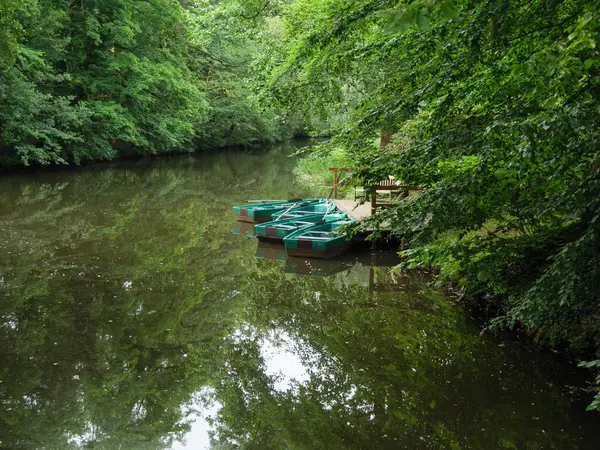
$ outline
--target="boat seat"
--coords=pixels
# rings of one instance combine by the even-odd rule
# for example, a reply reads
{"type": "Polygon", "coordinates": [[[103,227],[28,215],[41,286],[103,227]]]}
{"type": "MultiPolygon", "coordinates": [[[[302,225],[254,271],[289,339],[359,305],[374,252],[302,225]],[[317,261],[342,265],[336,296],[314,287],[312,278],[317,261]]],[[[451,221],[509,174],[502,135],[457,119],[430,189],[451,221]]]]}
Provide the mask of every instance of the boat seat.
{"type": "Polygon", "coordinates": [[[303,235],[298,237],[298,240],[322,240],[326,241],[330,240],[330,237],[309,236],[307,236],[303,235]]]}

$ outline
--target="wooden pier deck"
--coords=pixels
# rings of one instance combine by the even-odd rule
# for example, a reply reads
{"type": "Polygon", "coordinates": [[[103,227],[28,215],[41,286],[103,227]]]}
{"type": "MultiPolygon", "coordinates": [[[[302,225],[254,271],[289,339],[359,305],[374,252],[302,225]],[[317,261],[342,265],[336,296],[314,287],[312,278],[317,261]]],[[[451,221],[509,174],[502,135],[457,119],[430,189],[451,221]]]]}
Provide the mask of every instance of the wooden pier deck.
{"type": "MultiPolygon", "coordinates": [[[[333,199],[332,200],[338,209],[343,212],[349,217],[356,221],[360,221],[371,216],[372,207],[371,202],[361,203],[357,201],[333,199]]],[[[379,228],[379,232],[384,234],[386,237],[391,231],[391,227],[385,223],[382,223],[379,228]]],[[[368,228],[359,233],[359,236],[366,237],[375,230],[371,228],[368,228]]]]}
{"type": "MultiPolygon", "coordinates": [[[[377,208],[394,206],[395,202],[391,195],[396,192],[404,192],[404,196],[409,196],[411,191],[420,191],[424,188],[417,186],[406,185],[396,180],[392,177],[388,177],[375,184],[362,188],[362,192],[369,192],[368,200],[363,202],[357,201],[357,191],[355,185],[354,200],[345,200],[337,199],[338,188],[344,184],[345,179],[340,183],[339,176],[340,172],[359,172],[367,169],[361,168],[329,168],[333,173],[334,177],[333,192],[333,200],[338,210],[344,212],[349,217],[356,221],[361,221],[373,215],[377,208]],[[385,202],[377,202],[378,193],[386,193],[390,195],[390,199],[385,202]]],[[[390,225],[382,222],[376,230],[388,236],[391,231],[390,225]]],[[[368,235],[375,231],[374,229],[365,229],[359,234],[368,235]]]]}
{"type": "Polygon", "coordinates": [[[356,221],[359,221],[371,215],[371,204],[368,202],[361,204],[359,202],[351,200],[346,200],[332,199],[338,209],[343,212],[349,217],[356,221]]]}

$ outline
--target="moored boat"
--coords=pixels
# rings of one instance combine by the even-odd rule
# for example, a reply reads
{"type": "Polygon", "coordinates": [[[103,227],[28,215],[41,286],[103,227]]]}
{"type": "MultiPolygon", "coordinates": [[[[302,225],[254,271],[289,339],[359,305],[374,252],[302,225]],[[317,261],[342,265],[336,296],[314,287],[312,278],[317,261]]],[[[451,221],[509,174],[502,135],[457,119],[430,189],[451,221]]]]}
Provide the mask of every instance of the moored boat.
{"type": "Polygon", "coordinates": [[[260,203],[238,206],[234,206],[233,209],[237,221],[257,223],[267,222],[273,220],[273,215],[283,213],[297,207],[304,207],[323,202],[323,199],[301,199],[297,200],[291,200],[278,202],[264,203],[260,203]]]}
{"type": "Polygon", "coordinates": [[[285,237],[284,241],[286,252],[288,256],[327,258],[339,255],[349,249],[351,242],[346,234],[336,233],[336,230],[343,225],[349,224],[355,221],[349,218],[344,219],[310,227],[301,229],[285,237]]]}
{"type": "Polygon", "coordinates": [[[286,236],[291,234],[301,229],[330,222],[338,221],[345,218],[347,214],[340,212],[335,212],[328,214],[314,214],[301,217],[296,217],[285,219],[280,219],[260,224],[255,226],[255,234],[260,239],[268,239],[281,240],[286,236]]]}
{"type": "Polygon", "coordinates": [[[334,211],[336,208],[334,203],[328,200],[323,200],[323,201],[306,205],[298,205],[290,209],[275,213],[272,217],[277,220],[296,218],[302,218],[316,214],[326,214],[334,211]]]}

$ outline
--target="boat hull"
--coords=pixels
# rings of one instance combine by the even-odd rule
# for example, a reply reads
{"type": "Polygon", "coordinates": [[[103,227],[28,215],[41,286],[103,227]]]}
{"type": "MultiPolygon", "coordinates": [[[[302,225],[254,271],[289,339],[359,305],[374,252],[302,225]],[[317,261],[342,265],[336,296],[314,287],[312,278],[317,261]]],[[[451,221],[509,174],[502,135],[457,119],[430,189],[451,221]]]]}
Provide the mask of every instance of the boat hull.
{"type": "Polygon", "coordinates": [[[339,227],[353,222],[352,219],[344,219],[324,224],[308,227],[291,234],[284,238],[284,242],[287,255],[291,256],[309,258],[329,258],[340,255],[348,250],[351,246],[351,240],[345,235],[336,235],[335,232],[339,227]]]}
{"type": "Polygon", "coordinates": [[[258,224],[270,221],[272,220],[272,214],[267,215],[263,216],[258,215],[256,216],[252,215],[252,216],[248,215],[248,212],[244,210],[241,210],[245,212],[242,214],[235,215],[236,221],[249,223],[254,224],[258,224]]]}
{"type": "Polygon", "coordinates": [[[312,258],[326,259],[335,257],[340,255],[348,251],[351,247],[351,243],[347,242],[342,245],[335,247],[324,249],[320,249],[286,248],[286,252],[289,257],[312,258]]]}
{"type": "Polygon", "coordinates": [[[308,200],[294,201],[287,201],[272,203],[262,203],[249,205],[235,206],[234,205],[233,210],[236,220],[237,221],[257,224],[272,221],[274,217],[279,213],[282,213],[296,205],[300,205],[304,207],[313,204],[322,202],[322,199],[306,199],[308,200]]]}
{"type": "Polygon", "coordinates": [[[346,217],[345,213],[336,212],[331,214],[316,214],[304,217],[285,219],[281,219],[257,225],[255,230],[256,236],[259,240],[272,241],[281,241],[287,236],[302,229],[314,226],[320,223],[325,223],[342,220],[346,217]]]}

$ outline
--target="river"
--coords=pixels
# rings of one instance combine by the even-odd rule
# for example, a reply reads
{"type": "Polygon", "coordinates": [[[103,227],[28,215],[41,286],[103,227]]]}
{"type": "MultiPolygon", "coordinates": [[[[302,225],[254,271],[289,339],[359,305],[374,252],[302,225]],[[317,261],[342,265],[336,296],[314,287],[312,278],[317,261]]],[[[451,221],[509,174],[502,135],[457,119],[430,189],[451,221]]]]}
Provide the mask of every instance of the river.
{"type": "Polygon", "coordinates": [[[0,449],[203,449],[599,449],[600,441],[599,415],[583,411],[591,394],[580,395],[584,375],[552,353],[538,351],[507,336],[480,336],[481,325],[432,287],[424,275],[391,273],[394,257],[386,252],[352,254],[336,261],[287,260],[278,247],[260,245],[234,224],[231,207],[251,199],[292,198],[314,194],[293,180],[292,144],[257,151],[181,156],[102,164],[89,167],[0,175],[0,449]]]}

